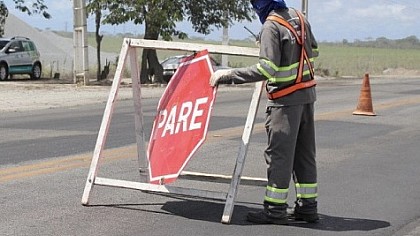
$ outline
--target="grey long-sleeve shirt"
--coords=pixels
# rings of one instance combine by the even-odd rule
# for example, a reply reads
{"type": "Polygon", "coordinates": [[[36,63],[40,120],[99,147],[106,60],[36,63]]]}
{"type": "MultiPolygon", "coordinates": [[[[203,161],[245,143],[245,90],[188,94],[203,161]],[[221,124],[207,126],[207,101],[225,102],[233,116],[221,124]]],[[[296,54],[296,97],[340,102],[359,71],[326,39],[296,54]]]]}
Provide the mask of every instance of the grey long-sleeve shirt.
{"type": "MultiPolygon", "coordinates": [[[[288,29],[276,22],[268,20],[263,25],[260,34],[260,44],[259,63],[263,60],[268,60],[275,64],[278,67],[289,66],[298,62],[299,62],[301,49],[294,36],[288,29]]],[[[280,98],[273,100],[268,100],[267,106],[285,106],[312,103],[316,101],[316,94],[315,87],[311,87],[305,89],[299,90],[280,98]]],[[[248,83],[268,80],[257,68],[258,64],[256,64],[251,66],[243,68],[237,68],[232,71],[231,79],[236,83],[248,83]]],[[[277,15],[288,21],[300,31],[299,23],[299,19],[294,9],[288,8],[290,9],[281,9],[272,11],[269,15],[277,15]]],[[[305,42],[309,58],[317,56],[317,43],[313,35],[309,24],[305,18],[306,32],[306,38],[305,42]]],[[[266,88],[268,92],[276,91],[285,86],[283,83],[274,83],[267,81],[266,88]]]]}

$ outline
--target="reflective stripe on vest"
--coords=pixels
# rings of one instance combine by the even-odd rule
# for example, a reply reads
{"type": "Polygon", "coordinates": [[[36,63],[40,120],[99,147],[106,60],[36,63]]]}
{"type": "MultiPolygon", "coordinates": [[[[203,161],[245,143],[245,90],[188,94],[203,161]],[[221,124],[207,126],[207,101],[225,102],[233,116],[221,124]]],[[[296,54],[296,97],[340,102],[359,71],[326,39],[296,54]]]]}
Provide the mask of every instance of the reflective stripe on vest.
{"type": "MultiPolygon", "coordinates": [[[[291,65],[297,68],[297,72],[294,76],[292,79],[292,75],[289,76],[287,81],[291,81],[295,80],[294,84],[290,86],[275,92],[271,93],[267,93],[267,97],[272,100],[285,96],[298,90],[311,87],[316,85],[316,82],[314,80],[313,58],[308,58],[308,56],[305,47],[305,24],[302,16],[297,10],[296,12],[299,19],[301,28],[301,32],[300,37],[292,25],[284,19],[277,16],[272,15],[266,18],[270,20],[277,22],[288,29],[293,33],[296,38],[299,45],[301,45],[301,54],[299,62],[296,64],[291,65]],[[307,81],[302,81],[303,76],[311,74],[311,80],[307,81]]],[[[285,82],[283,81],[270,81],[271,82],[285,82]]]]}
{"type": "Polygon", "coordinates": [[[295,185],[297,190],[297,198],[315,198],[318,196],[317,191],[317,183],[309,184],[296,183],[295,185]]]}
{"type": "Polygon", "coordinates": [[[266,194],[264,198],[265,201],[273,203],[280,204],[287,203],[288,192],[288,188],[286,189],[280,189],[269,186],[267,186],[266,190],[266,194]]]}
{"type": "MultiPolygon", "coordinates": [[[[268,60],[262,59],[261,59],[259,64],[257,66],[258,70],[266,77],[269,82],[277,83],[282,82],[289,82],[295,80],[298,73],[299,66],[299,62],[296,63],[289,66],[283,67],[278,67],[272,62],[268,60]]],[[[311,74],[310,73],[310,71],[311,67],[309,66],[305,63],[305,64],[303,68],[303,76],[311,74]]],[[[313,64],[314,60],[313,58],[310,58],[311,65],[313,69],[313,64]]]]}

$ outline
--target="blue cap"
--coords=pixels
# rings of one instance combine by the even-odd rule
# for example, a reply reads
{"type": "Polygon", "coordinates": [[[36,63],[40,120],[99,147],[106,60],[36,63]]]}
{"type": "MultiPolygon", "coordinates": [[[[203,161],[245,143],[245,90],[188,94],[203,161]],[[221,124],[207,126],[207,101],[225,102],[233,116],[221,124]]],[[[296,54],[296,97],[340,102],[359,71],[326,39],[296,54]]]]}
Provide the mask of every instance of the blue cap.
{"type": "Polygon", "coordinates": [[[287,8],[287,6],[284,0],[251,0],[251,3],[261,22],[262,23],[264,23],[268,15],[272,10],[282,8],[287,8]]]}

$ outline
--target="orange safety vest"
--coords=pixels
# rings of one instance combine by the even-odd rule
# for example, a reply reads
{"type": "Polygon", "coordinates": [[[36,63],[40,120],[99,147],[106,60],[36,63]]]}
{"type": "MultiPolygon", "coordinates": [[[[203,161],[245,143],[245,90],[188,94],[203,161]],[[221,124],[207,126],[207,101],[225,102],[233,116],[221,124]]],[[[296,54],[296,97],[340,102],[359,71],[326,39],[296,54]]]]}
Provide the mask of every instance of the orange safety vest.
{"type": "Polygon", "coordinates": [[[306,51],[304,43],[305,43],[305,25],[302,14],[296,11],[297,15],[298,15],[301,27],[301,35],[299,36],[294,27],[287,21],[280,17],[273,15],[267,17],[267,20],[275,21],[287,28],[293,33],[296,38],[299,45],[301,45],[301,54],[299,63],[299,67],[296,79],[294,84],[290,86],[275,92],[271,93],[267,93],[267,97],[272,100],[285,96],[294,92],[298,90],[311,87],[316,85],[314,78],[314,69],[310,61],[306,51]],[[308,65],[312,80],[302,82],[303,74],[303,69],[305,61],[308,65]]]}

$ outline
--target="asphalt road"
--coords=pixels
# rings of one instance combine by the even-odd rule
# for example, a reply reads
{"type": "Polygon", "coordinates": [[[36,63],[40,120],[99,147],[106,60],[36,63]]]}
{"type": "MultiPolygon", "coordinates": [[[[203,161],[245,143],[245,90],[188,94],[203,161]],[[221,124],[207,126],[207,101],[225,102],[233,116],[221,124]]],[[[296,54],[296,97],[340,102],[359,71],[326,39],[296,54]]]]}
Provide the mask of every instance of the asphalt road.
{"type": "MultiPolygon", "coordinates": [[[[293,222],[288,226],[252,225],[245,221],[246,211],[260,209],[264,188],[255,186],[241,186],[231,225],[220,224],[223,202],[176,196],[153,195],[131,190],[106,187],[94,187],[89,208],[81,205],[81,198],[104,107],[104,103],[92,105],[0,114],[0,235],[341,235],[420,235],[419,221],[420,217],[420,158],[418,145],[420,141],[420,79],[396,79],[372,78],[371,83],[373,103],[377,116],[371,117],[350,115],[356,106],[360,91],[361,79],[319,81],[316,108],[317,152],[319,172],[319,209],[322,219],[317,225],[293,222]]],[[[252,89],[243,89],[238,91],[218,92],[207,140],[187,166],[186,170],[220,174],[232,174],[252,89]]],[[[107,150],[100,166],[99,176],[129,180],[138,180],[134,132],[132,101],[121,101],[117,106],[107,143],[107,150]]],[[[262,123],[264,119],[264,102],[261,103],[245,166],[244,175],[264,178],[265,166],[262,154],[266,142],[262,123]]],[[[180,186],[221,191],[227,191],[228,185],[185,180],[181,179],[174,184],[180,186]]],[[[146,134],[150,133],[152,119],[158,99],[143,99],[146,134]]]]}

